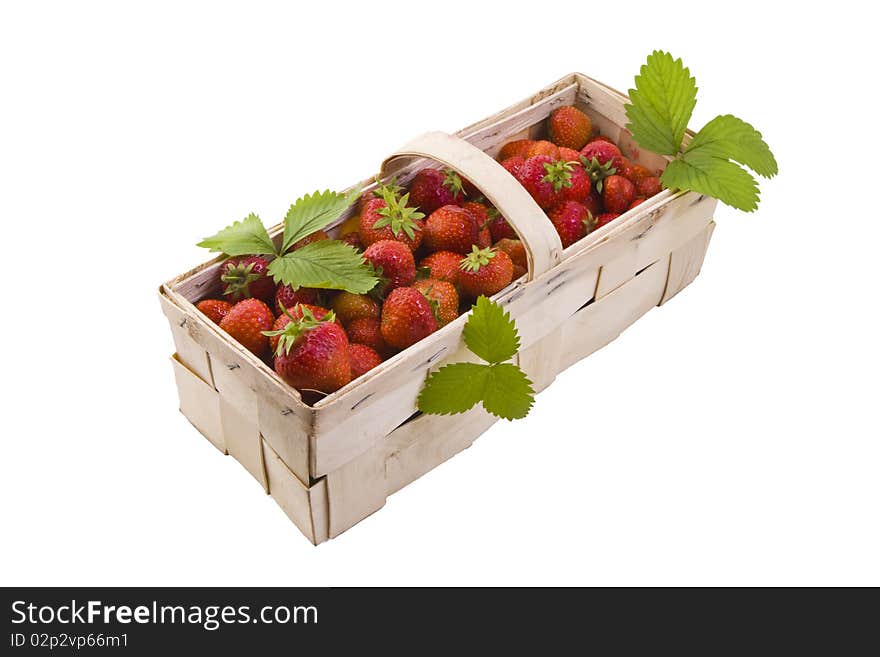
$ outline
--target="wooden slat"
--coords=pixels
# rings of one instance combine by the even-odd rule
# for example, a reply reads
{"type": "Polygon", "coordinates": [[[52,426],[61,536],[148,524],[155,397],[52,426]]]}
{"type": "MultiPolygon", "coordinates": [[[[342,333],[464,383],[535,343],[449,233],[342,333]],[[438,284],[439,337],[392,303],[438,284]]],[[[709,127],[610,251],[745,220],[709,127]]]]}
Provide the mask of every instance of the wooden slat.
{"type": "Polygon", "coordinates": [[[669,274],[665,291],[661,300],[661,305],[673,297],[696,278],[701,269],[715,225],[714,221],[710,223],[702,231],[682,246],[673,251],[670,255],[669,274]]]}
{"type": "Polygon", "coordinates": [[[179,395],[180,409],[183,414],[204,437],[219,450],[225,454],[226,450],[220,414],[220,399],[216,390],[182,364],[176,354],[171,358],[179,395]]]}
{"type": "Polygon", "coordinates": [[[271,495],[290,519],[314,545],[320,543],[328,539],[327,527],[328,519],[326,501],[326,482],[322,479],[310,487],[305,486],[286,466],[282,460],[264,440],[262,445],[269,490],[271,495]]]}

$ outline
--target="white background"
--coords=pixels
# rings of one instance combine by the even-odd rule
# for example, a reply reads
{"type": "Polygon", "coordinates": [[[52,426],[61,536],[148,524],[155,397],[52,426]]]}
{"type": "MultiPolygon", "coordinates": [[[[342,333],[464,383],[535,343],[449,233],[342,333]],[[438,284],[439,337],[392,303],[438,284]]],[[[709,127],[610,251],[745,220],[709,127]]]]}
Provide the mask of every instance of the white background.
{"type": "Polygon", "coordinates": [[[462,3],[443,3],[274,4],[254,3],[5,3],[0,11],[0,228],[4,253],[1,369],[4,384],[0,465],[0,583],[113,585],[612,584],[880,584],[877,271],[876,56],[873,25],[855,4],[675,3],[462,3]],[[576,69],[623,90],[653,48],[668,49],[687,63],[701,88],[692,128],[720,113],[735,113],[760,128],[779,160],[781,175],[763,184],[761,209],[751,216],[721,206],[703,275],[677,298],[643,318],[611,345],[560,375],[523,422],[497,424],[469,449],[391,498],[384,509],[318,549],[310,545],[242,468],[213,449],[179,413],[170,362],[173,344],[155,292],[159,283],[207,259],[194,242],[253,210],[275,224],[295,197],[318,188],[341,188],[374,173],[384,155],[426,129],[455,130],[483,118],[576,69]]]}

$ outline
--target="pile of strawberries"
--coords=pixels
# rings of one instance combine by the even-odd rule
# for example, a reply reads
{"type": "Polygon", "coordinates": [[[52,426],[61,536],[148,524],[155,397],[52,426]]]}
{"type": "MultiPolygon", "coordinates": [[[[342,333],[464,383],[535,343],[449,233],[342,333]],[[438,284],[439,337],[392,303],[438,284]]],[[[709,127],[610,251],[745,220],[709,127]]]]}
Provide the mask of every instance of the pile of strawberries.
{"type": "MultiPolygon", "coordinates": [[[[527,272],[526,249],[510,225],[474,186],[453,171],[427,168],[416,173],[407,190],[392,183],[380,185],[360,198],[357,213],[340,227],[340,239],[360,250],[381,281],[369,294],[276,285],[267,272],[269,261],[261,255],[228,258],[219,269],[223,298],[201,300],[196,307],[251,352],[271,364],[284,381],[301,390],[331,393],[457,318],[479,295],[491,296],[527,272]]],[[[501,163],[546,211],[566,247],[660,190],[659,179],[643,167],[626,159],[612,142],[594,135],[590,118],[572,106],[556,110],[549,119],[550,141],[517,140],[504,145],[499,156],[501,163]]],[[[294,250],[317,240],[332,239],[322,230],[293,245],[294,250]]]]}

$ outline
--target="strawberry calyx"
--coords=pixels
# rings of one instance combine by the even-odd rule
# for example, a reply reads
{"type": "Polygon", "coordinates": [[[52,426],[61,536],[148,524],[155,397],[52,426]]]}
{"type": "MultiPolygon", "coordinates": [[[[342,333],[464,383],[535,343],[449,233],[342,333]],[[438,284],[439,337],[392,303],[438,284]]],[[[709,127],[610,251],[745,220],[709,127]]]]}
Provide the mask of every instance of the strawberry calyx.
{"type": "Polygon", "coordinates": [[[420,290],[421,293],[428,302],[435,318],[438,323],[442,322],[440,315],[440,303],[438,299],[434,298],[430,295],[434,288],[433,285],[429,285],[427,290],[420,290]]]}
{"type": "Polygon", "coordinates": [[[378,230],[387,226],[390,227],[395,237],[399,236],[402,230],[410,240],[414,239],[416,230],[423,229],[416,221],[426,216],[416,208],[407,206],[409,198],[409,192],[398,199],[395,195],[389,193],[383,197],[386,205],[377,212],[382,216],[374,223],[373,228],[378,230]]]}
{"type": "Polygon", "coordinates": [[[589,176],[592,183],[597,192],[601,193],[603,189],[603,183],[604,179],[617,173],[617,169],[612,166],[612,159],[604,163],[600,163],[595,156],[589,161],[585,156],[581,156],[581,163],[584,169],[589,176]]]}
{"type": "Polygon", "coordinates": [[[596,225],[596,219],[592,213],[587,209],[587,216],[581,221],[588,229],[596,225]]]}
{"type": "Polygon", "coordinates": [[[444,170],[444,178],[442,185],[451,192],[454,198],[458,198],[459,195],[464,196],[465,194],[461,178],[458,173],[448,168],[444,170]]]}
{"type": "Polygon", "coordinates": [[[480,249],[477,245],[473,245],[472,251],[463,258],[459,264],[459,268],[464,271],[472,273],[478,272],[480,268],[487,266],[497,253],[497,249],[490,247],[480,249]]]}
{"type": "Polygon", "coordinates": [[[256,264],[254,261],[247,264],[240,263],[225,267],[221,276],[221,281],[226,284],[224,291],[224,295],[231,295],[233,299],[250,298],[250,284],[262,278],[264,274],[253,271],[256,264]]]}
{"type": "Polygon", "coordinates": [[[573,184],[571,179],[571,175],[573,170],[573,164],[562,160],[558,160],[551,163],[544,162],[544,167],[546,174],[541,181],[552,184],[554,191],[559,192],[563,187],[570,188],[573,184]]]}
{"type": "Polygon", "coordinates": [[[377,176],[375,180],[377,187],[371,192],[376,198],[380,198],[388,203],[399,199],[403,191],[403,187],[397,184],[397,177],[392,177],[387,183],[383,183],[377,176]]]}
{"type": "Polygon", "coordinates": [[[416,274],[415,281],[424,280],[431,278],[431,271],[430,267],[426,266],[417,266],[416,269],[416,274]]]}
{"type": "Polygon", "coordinates": [[[276,355],[287,355],[294,346],[300,337],[310,330],[324,323],[335,321],[335,313],[331,311],[324,315],[320,320],[315,317],[311,310],[304,305],[299,305],[302,317],[298,319],[292,316],[287,308],[280,304],[283,312],[291,321],[283,329],[271,331],[263,331],[262,334],[268,337],[279,336],[276,355]]]}

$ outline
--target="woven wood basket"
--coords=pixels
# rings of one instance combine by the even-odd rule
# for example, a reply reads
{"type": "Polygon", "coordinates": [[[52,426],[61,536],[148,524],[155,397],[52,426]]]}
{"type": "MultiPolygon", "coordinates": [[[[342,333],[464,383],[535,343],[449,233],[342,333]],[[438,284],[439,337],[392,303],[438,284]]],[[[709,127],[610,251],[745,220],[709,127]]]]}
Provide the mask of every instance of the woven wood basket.
{"type": "MultiPolygon", "coordinates": [[[[497,420],[479,407],[458,416],[418,415],[415,401],[428,373],[446,363],[469,359],[461,338],[465,315],[335,392],[310,405],[267,366],[225,334],[193,306],[195,302],[218,294],[219,257],[160,286],[161,306],[170,323],[176,351],[172,359],[183,414],[216,448],[236,458],[276,500],[298,528],[315,544],[333,538],[383,506],[388,496],[464,449],[497,420]]],[[[627,156],[654,170],[665,166],[665,158],[638,149],[624,129],[626,96],[577,72],[567,76],[517,104],[452,135],[428,132],[385,160],[380,176],[397,175],[404,183],[422,166],[443,163],[474,182],[515,228],[527,248],[529,272],[495,296],[517,322],[522,346],[516,359],[540,392],[564,369],[607,344],[652,307],[665,303],[698,275],[714,226],[716,200],[693,193],[663,191],[565,250],[546,215],[518,183],[493,158],[504,143],[517,138],[543,138],[545,119],[555,107],[574,104],[587,113],[603,134],[612,137],[627,156]]],[[[281,224],[269,232],[277,239],[282,232],[281,224]]]]}

